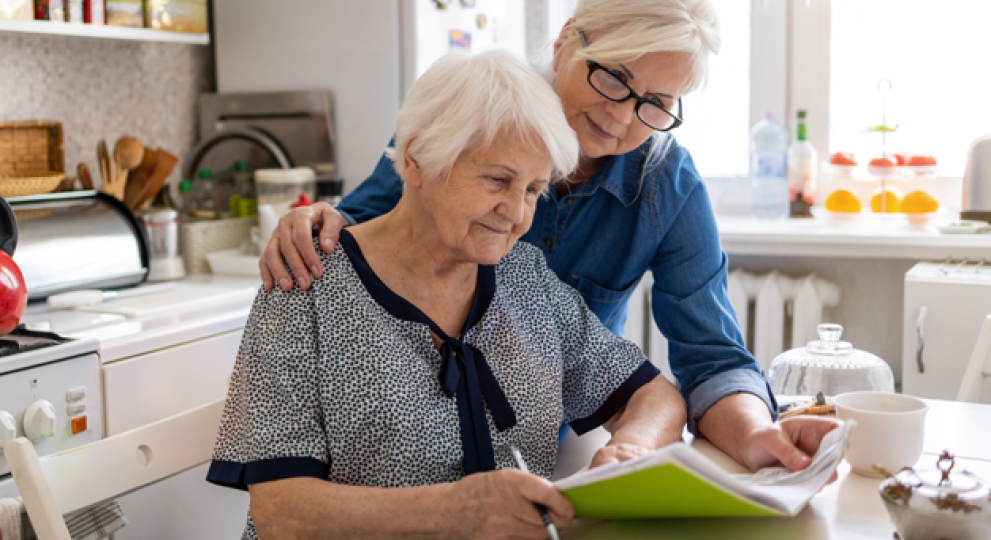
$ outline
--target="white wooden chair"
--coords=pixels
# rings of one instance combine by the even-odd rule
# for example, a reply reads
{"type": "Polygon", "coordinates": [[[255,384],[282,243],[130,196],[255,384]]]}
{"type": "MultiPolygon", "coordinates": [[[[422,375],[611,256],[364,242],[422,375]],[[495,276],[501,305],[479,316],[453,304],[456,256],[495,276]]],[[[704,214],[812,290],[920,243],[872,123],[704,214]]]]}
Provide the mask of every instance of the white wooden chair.
{"type": "Polygon", "coordinates": [[[31,522],[39,540],[71,540],[62,515],[105,501],[116,498],[204,463],[211,458],[225,401],[220,400],[118,435],[69,450],[39,458],[31,442],[23,437],[7,443],[4,452],[31,522]]]}
{"type": "Polygon", "coordinates": [[[991,314],[984,321],[971,357],[964,374],[960,388],[956,397],[956,401],[979,402],[981,397],[983,384],[985,377],[991,377],[991,314]]]}

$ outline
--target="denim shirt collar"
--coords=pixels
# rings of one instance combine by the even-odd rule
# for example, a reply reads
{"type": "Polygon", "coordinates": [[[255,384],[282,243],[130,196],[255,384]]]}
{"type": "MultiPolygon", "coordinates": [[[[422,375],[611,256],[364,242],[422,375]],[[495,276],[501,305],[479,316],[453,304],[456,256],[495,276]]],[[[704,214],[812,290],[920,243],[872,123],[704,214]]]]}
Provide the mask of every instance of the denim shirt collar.
{"type": "Polygon", "coordinates": [[[636,201],[642,190],[640,178],[646,147],[644,145],[625,154],[608,156],[589,180],[572,190],[571,196],[591,196],[596,190],[601,188],[619,200],[623,206],[629,206],[636,201]]]}

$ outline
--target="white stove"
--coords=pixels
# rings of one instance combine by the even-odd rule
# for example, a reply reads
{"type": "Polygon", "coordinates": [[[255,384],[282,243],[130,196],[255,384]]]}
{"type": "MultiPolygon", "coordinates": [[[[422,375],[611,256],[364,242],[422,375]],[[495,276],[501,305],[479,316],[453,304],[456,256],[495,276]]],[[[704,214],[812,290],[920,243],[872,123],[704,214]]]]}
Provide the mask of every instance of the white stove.
{"type": "MultiPolygon", "coordinates": [[[[30,305],[22,321],[29,328],[48,331],[100,347],[95,371],[102,386],[102,436],[110,437],[224,397],[241,337],[253,301],[261,284],[260,280],[208,275],[188,277],[178,282],[145,285],[117,291],[117,296],[101,303],[62,310],[48,309],[46,305],[30,305]]],[[[241,535],[248,506],[248,494],[207,484],[205,466],[201,466],[119,499],[130,524],[113,535],[119,540],[154,538],[232,538],[241,535]]]]}
{"type": "Polygon", "coordinates": [[[2,450],[3,445],[11,439],[23,436],[31,439],[39,455],[45,455],[80,446],[101,439],[104,434],[103,396],[101,382],[101,366],[98,354],[99,342],[92,338],[75,339],[48,332],[36,332],[19,329],[0,339],[0,443],[0,497],[16,496],[17,492],[2,450]]]}

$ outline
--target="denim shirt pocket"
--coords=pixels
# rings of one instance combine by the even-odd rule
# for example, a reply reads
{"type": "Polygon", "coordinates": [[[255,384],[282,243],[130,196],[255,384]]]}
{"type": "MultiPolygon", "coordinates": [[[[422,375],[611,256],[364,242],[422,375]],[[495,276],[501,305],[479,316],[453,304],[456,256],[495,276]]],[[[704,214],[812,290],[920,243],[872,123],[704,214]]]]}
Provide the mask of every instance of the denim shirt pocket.
{"type": "Polygon", "coordinates": [[[613,329],[617,319],[624,312],[628,300],[639,283],[639,278],[625,288],[618,290],[610,289],[602,286],[585,277],[573,275],[573,286],[582,296],[587,306],[607,328],[613,329]]]}

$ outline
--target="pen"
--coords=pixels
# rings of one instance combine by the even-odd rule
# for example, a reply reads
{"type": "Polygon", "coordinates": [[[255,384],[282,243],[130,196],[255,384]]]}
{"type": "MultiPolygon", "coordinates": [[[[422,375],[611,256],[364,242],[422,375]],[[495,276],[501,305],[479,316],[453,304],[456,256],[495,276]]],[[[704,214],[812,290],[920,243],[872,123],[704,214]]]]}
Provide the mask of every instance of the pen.
{"type": "MultiPolygon", "coordinates": [[[[545,506],[539,503],[533,503],[540,515],[551,540],[559,540],[559,535],[555,525],[552,520],[545,506]]],[[[528,468],[519,450],[514,445],[510,445],[510,449],[519,469],[525,473],[529,473],[528,468]]]]}

